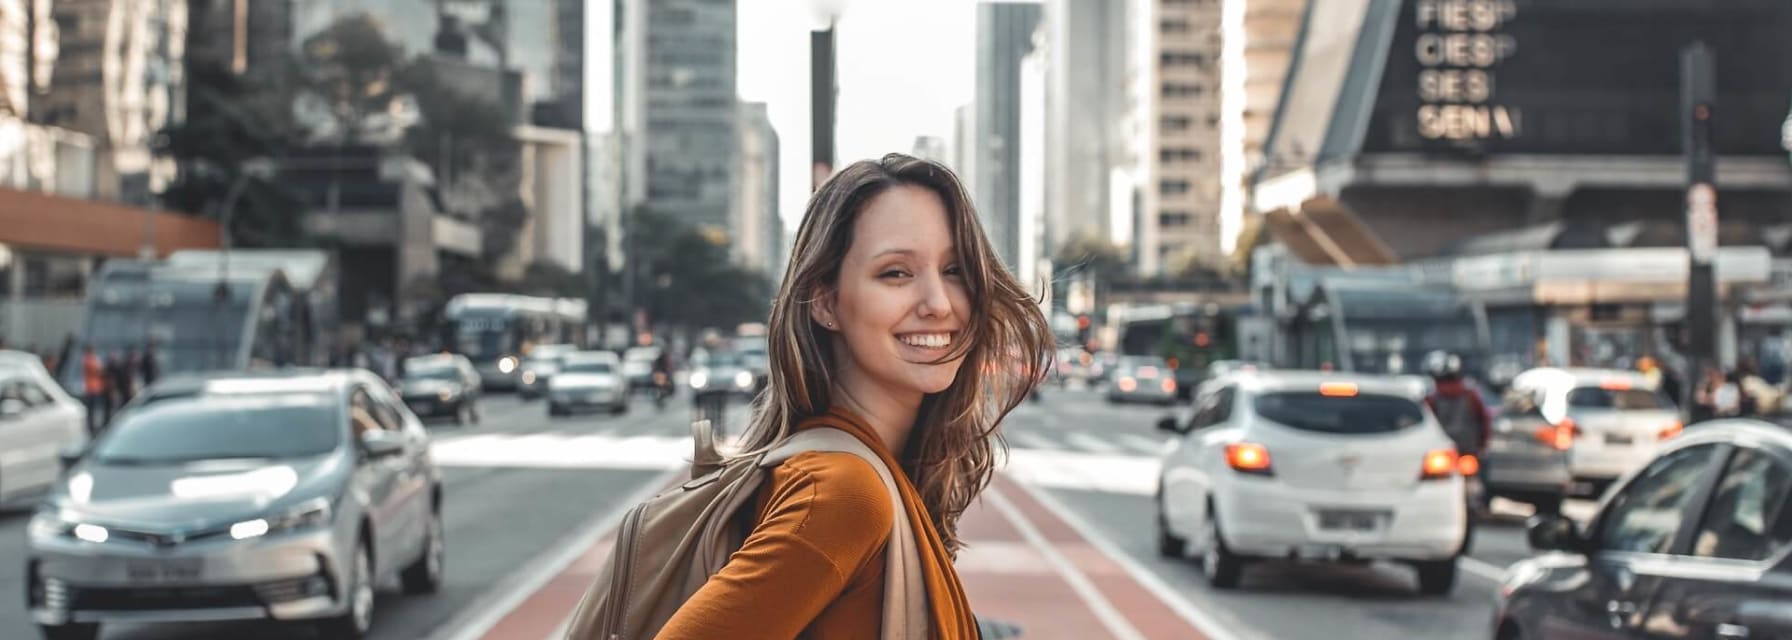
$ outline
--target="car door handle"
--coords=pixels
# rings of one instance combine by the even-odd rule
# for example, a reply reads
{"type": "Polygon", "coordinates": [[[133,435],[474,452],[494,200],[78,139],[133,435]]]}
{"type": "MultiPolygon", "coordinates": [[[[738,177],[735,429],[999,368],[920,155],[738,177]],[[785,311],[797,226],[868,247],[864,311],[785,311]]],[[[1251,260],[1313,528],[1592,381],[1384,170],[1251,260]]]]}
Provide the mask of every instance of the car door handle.
{"type": "Polygon", "coordinates": [[[1750,637],[1750,631],[1748,627],[1734,624],[1718,624],[1715,629],[1715,634],[1717,638],[1721,638],[1729,640],[1744,640],[1750,637]]]}

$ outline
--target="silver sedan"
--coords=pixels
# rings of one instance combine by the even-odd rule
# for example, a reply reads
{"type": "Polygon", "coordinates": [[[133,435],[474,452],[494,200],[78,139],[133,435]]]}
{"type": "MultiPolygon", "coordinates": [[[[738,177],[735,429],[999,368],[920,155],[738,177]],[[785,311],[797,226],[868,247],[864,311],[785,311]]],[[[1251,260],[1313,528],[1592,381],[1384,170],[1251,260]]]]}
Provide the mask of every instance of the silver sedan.
{"type": "Polygon", "coordinates": [[[29,611],[48,639],[92,639],[103,624],[261,619],[315,621],[326,638],[361,638],[373,624],[374,586],[394,575],[409,593],[433,593],[442,582],[441,476],[428,454],[428,438],[418,421],[381,380],[363,370],[179,379],[162,382],[132,404],[73,466],[30,523],[26,579],[29,611]]]}

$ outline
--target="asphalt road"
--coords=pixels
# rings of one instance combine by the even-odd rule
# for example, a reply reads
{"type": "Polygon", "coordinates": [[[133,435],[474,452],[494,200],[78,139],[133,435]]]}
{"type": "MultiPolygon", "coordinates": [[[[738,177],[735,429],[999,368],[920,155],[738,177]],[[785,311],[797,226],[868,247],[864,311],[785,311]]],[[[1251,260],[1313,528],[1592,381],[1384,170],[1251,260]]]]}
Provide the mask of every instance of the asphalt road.
{"type": "MultiPolygon", "coordinates": [[[[1234,638],[1486,638],[1492,602],[1503,568],[1528,555],[1518,516],[1482,525],[1453,595],[1442,598],[1418,597],[1410,569],[1394,566],[1261,565],[1248,572],[1243,589],[1221,593],[1208,587],[1193,562],[1158,558],[1153,541],[1151,497],[1165,435],[1153,430],[1165,407],[1109,406],[1095,392],[1048,389],[1039,402],[1022,405],[1002,428],[1010,447],[1005,474],[1038,489],[1087,535],[1176,598],[1215,621],[1234,638]]],[[[486,399],[482,424],[469,427],[432,423],[433,451],[446,476],[447,582],[436,596],[405,597],[391,584],[379,593],[373,638],[450,638],[508,595],[530,589],[526,583],[563,550],[574,547],[688,460],[688,397],[677,398],[662,411],[640,399],[626,416],[588,415],[549,420],[543,405],[499,395],[486,399]]],[[[36,633],[23,608],[23,565],[27,512],[0,513],[0,638],[30,638],[36,633]]],[[[307,628],[236,624],[107,626],[105,639],[314,637],[307,628]]],[[[737,403],[729,414],[730,431],[738,432],[744,411],[737,403]]],[[[1037,628],[1028,636],[1051,637],[1037,628]]]]}
{"type": "MultiPolygon", "coordinates": [[[[499,596],[510,579],[626,505],[622,504],[680,462],[669,443],[685,437],[688,398],[659,412],[646,400],[637,400],[630,413],[620,416],[590,414],[549,420],[543,402],[524,403],[509,395],[486,398],[482,423],[465,428],[438,421],[429,425],[445,475],[446,583],[435,596],[406,597],[391,583],[378,593],[373,638],[410,639],[444,635],[460,616],[499,596]],[[533,464],[568,443],[605,449],[607,443],[649,449],[659,457],[619,452],[614,457],[632,458],[629,464],[533,464]],[[485,452],[501,456],[487,461],[485,452]]],[[[0,638],[32,638],[37,633],[24,608],[23,577],[28,511],[0,513],[0,638]]],[[[109,639],[315,637],[309,629],[261,624],[107,625],[101,637],[109,639]]]]}
{"type": "MultiPolygon", "coordinates": [[[[1158,466],[1150,441],[1161,446],[1168,436],[1155,431],[1155,423],[1168,409],[1148,406],[1110,406],[1095,392],[1058,390],[1018,409],[1002,427],[1011,447],[1010,470],[1045,490],[1081,528],[1161,582],[1167,589],[1242,639],[1445,638],[1489,638],[1492,607],[1503,568],[1530,555],[1521,522],[1527,507],[1496,502],[1496,520],[1479,522],[1472,552],[1462,563],[1456,590],[1448,597],[1429,598],[1416,595],[1416,576],[1405,566],[1378,564],[1362,567],[1282,563],[1252,566],[1239,590],[1221,593],[1208,586],[1197,563],[1158,557],[1154,539],[1152,493],[1158,466]],[[1091,466],[1090,471],[1074,471],[1076,466],[1091,466]]],[[[1570,504],[1570,513],[1587,507],[1570,504]]]]}

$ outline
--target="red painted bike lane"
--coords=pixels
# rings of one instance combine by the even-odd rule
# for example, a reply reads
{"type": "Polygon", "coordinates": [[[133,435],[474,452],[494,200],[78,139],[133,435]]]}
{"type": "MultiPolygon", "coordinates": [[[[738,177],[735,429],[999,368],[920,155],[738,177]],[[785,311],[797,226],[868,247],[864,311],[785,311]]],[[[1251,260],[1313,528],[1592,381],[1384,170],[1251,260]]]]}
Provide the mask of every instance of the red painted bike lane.
{"type": "MultiPolygon", "coordinates": [[[[1057,638],[1134,640],[1139,639],[1209,639],[1186,611],[1187,607],[1167,601],[1161,591],[1148,588],[1138,571],[1083,535],[1030,489],[999,475],[979,502],[964,514],[960,527],[968,543],[956,564],[976,614],[985,621],[1019,628],[1021,640],[1057,638]]],[[[561,636],[567,618],[606,562],[614,535],[604,535],[484,630],[460,629],[455,637],[491,640],[541,640],[561,636]]]]}

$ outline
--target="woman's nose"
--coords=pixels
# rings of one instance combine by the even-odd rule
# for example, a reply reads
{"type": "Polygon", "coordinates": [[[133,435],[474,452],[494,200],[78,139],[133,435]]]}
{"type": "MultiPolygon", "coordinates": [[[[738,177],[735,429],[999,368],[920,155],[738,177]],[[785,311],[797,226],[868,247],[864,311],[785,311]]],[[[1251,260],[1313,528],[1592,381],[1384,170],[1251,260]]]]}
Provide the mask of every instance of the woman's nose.
{"type": "Polygon", "coordinates": [[[952,313],[951,302],[947,292],[947,284],[943,276],[935,274],[923,278],[923,295],[917,310],[918,316],[931,318],[949,317],[952,313]]]}

